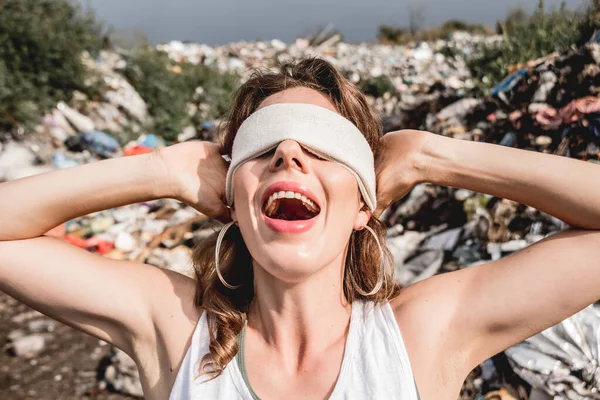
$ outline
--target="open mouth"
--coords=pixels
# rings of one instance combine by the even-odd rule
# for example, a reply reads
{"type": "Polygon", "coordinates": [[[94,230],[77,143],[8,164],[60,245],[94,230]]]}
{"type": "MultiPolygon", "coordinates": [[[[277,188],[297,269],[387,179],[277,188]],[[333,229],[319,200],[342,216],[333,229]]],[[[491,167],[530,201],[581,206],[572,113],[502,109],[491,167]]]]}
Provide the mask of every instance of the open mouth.
{"type": "Polygon", "coordinates": [[[273,219],[285,220],[289,221],[298,220],[307,220],[316,217],[320,212],[320,208],[314,201],[299,193],[292,191],[281,191],[272,193],[263,205],[263,211],[266,216],[273,219]]]}

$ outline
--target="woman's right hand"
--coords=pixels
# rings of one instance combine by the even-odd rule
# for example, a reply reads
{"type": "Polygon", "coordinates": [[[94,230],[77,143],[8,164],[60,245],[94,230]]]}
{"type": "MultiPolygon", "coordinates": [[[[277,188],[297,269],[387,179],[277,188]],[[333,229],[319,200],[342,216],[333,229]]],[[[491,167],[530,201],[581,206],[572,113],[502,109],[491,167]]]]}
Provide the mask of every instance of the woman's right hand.
{"type": "Polygon", "coordinates": [[[226,206],[225,193],[225,183],[228,166],[220,153],[220,145],[205,141],[188,141],[161,148],[155,152],[166,171],[173,193],[172,197],[189,205],[203,214],[223,222],[231,221],[229,210],[226,206]]]}

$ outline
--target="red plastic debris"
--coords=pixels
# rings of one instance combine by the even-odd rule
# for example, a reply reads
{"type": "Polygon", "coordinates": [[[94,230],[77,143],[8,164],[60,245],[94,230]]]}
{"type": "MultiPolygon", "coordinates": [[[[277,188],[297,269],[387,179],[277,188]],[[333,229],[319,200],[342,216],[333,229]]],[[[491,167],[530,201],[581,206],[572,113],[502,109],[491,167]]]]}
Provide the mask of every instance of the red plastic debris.
{"type": "Polygon", "coordinates": [[[136,145],[131,147],[124,150],[124,155],[126,156],[130,156],[149,153],[155,150],[153,148],[141,145],[136,145]]]}

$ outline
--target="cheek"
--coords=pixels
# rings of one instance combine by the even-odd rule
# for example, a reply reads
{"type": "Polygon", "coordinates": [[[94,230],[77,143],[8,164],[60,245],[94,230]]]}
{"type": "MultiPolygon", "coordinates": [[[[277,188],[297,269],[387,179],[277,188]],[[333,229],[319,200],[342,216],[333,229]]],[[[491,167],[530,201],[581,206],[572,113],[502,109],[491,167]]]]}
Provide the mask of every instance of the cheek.
{"type": "Polygon", "coordinates": [[[327,201],[336,202],[342,202],[348,206],[358,206],[359,194],[358,185],[354,176],[350,171],[343,166],[331,163],[328,167],[323,169],[323,174],[321,175],[321,179],[329,197],[327,201]]]}
{"type": "Polygon", "coordinates": [[[248,215],[252,207],[258,185],[258,177],[253,171],[253,160],[245,163],[236,170],[233,181],[234,193],[234,206],[238,219],[248,215]]]}

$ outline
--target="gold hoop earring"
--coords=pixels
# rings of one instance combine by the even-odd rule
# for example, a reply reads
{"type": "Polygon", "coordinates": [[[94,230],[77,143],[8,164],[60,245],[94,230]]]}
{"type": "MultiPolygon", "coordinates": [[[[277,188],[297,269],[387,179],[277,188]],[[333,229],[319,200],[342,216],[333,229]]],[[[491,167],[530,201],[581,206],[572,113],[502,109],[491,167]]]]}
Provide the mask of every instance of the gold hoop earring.
{"type": "Polygon", "coordinates": [[[384,276],[384,254],[383,249],[375,232],[370,227],[365,225],[364,227],[372,234],[379,248],[381,254],[380,258],[381,260],[379,268],[379,277],[377,282],[373,289],[368,293],[364,292],[356,282],[353,276],[352,271],[353,260],[352,255],[354,251],[354,240],[351,240],[351,244],[352,248],[350,251],[350,266],[348,270],[349,275],[356,289],[361,295],[365,296],[371,296],[381,289],[383,284],[384,276]]]}
{"type": "Polygon", "coordinates": [[[223,226],[223,227],[220,231],[216,242],[215,255],[215,264],[216,272],[220,281],[226,287],[230,289],[236,289],[243,285],[239,284],[240,285],[231,285],[225,281],[219,269],[219,252],[221,244],[226,232],[236,221],[232,221],[223,226]]]}

